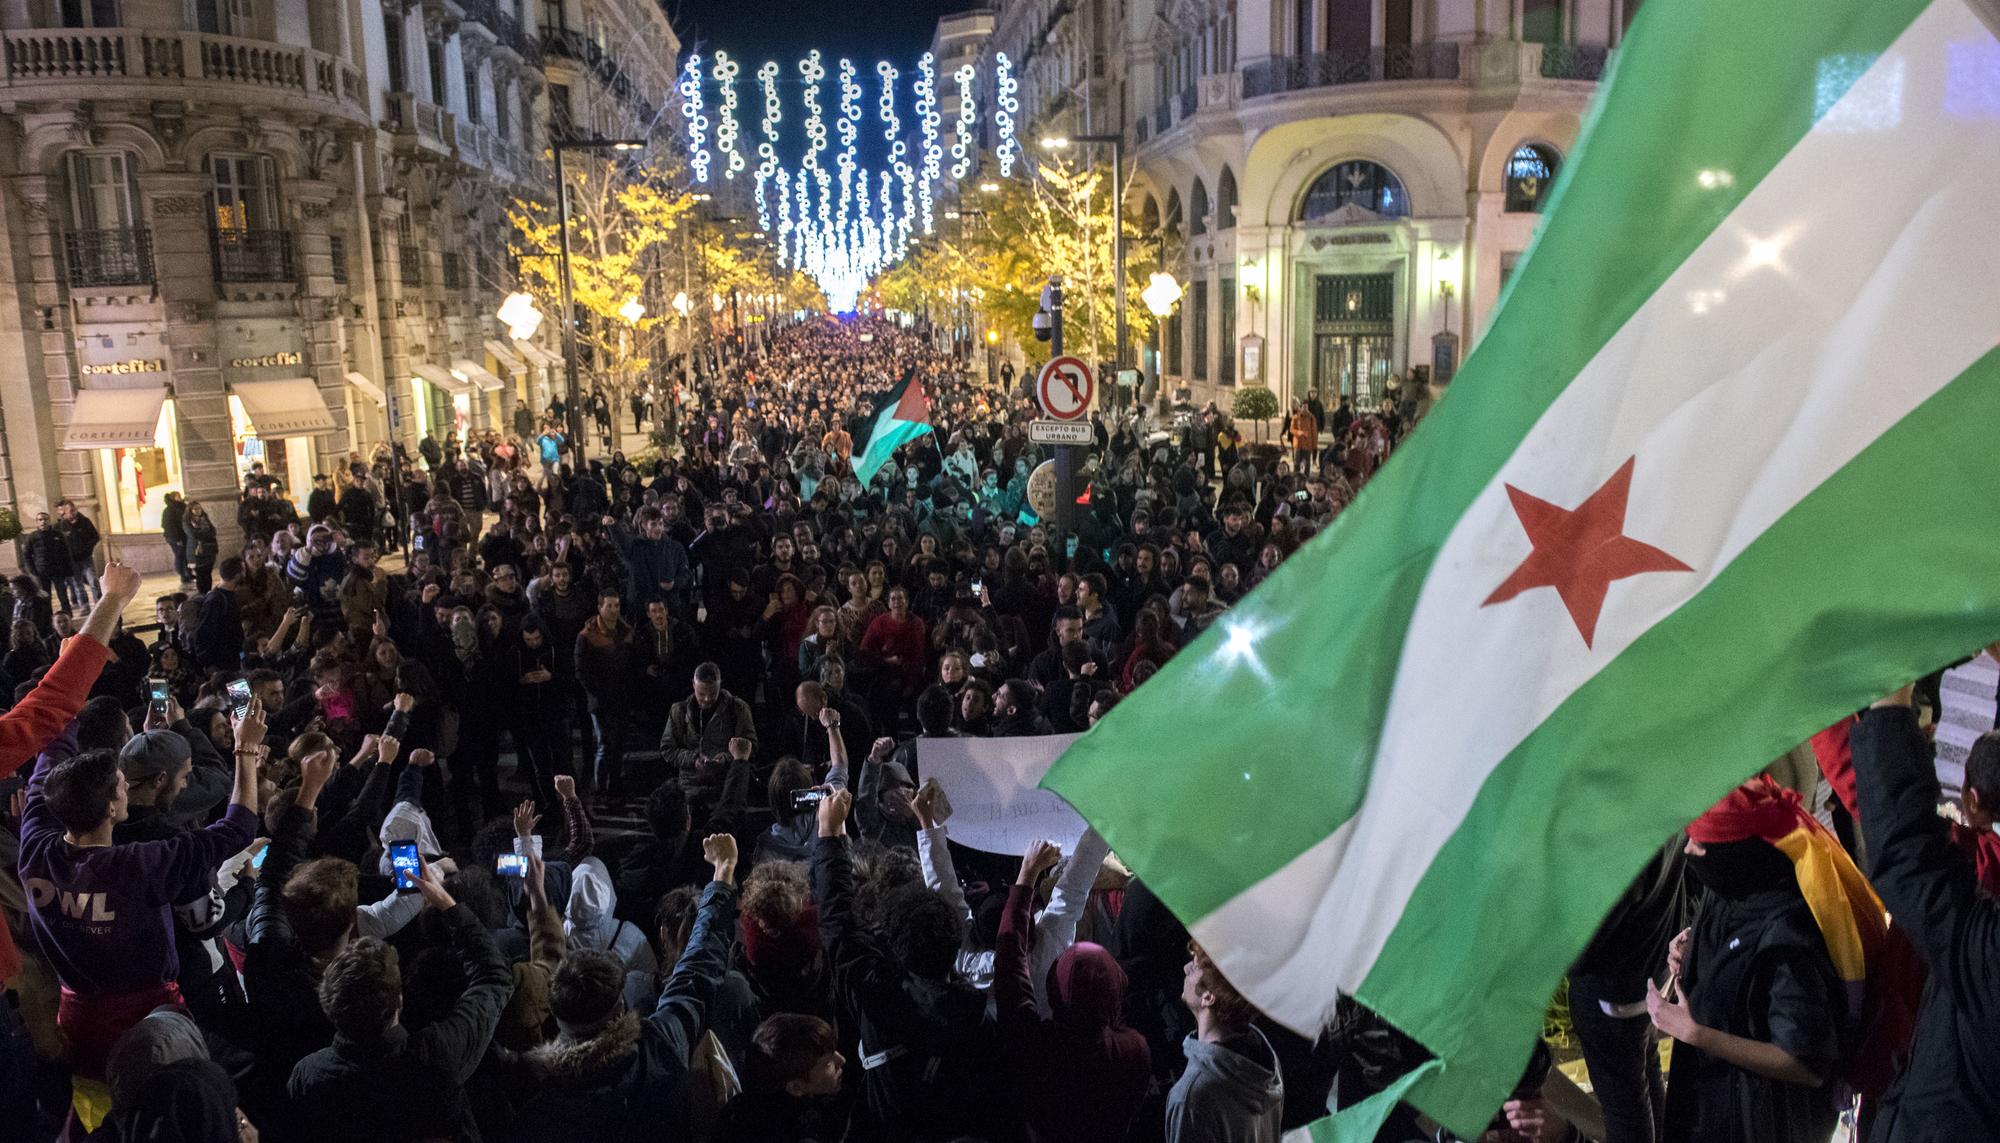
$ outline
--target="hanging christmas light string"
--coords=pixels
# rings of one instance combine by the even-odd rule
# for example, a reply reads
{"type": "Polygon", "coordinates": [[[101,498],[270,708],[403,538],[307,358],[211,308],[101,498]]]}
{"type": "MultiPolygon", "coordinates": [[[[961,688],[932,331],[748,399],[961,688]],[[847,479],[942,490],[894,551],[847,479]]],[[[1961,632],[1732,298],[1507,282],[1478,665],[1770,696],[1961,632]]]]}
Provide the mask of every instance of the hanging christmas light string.
{"type": "Polygon", "coordinates": [[[818,154],[827,148],[827,133],[820,103],[820,85],[826,75],[820,51],[814,49],[797,66],[805,85],[803,99],[806,110],[805,130],[807,138],[807,148],[801,165],[807,169],[818,169],[818,154]]]}
{"type": "Polygon", "coordinates": [[[995,108],[993,117],[997,135],[996,158],[1001,178],[1011,178],[1019,147],[1015,132],[1019,104],[1017,96],[1019,84],[1013,73],[1012,63],[1006,52],[997,52],[995,59],[995,108]]]}
{"type": "Polygon", "coordinates": [[[724,178],[732,179],[747,166],[747,161],[738,148],[739,127],[736,112],[739,100],[736,84],[740,71],[740,64],[719,49],[714,56],[712,75],[718,86],[718,118],[716,126],[716,144],[724,158],[724,178]]]}
{"type": "Polygon", "coordinates": [[[915,85],[916,112],[920,120],[923,144],[918,192],[923,232],[927,236],[934,233],[934,208],[933,185],[941,176],[942,158],[939,140],[940,117],[937,110],[935,62],[932,53],[926,52],[919,60],[919,77],[915,85]]]}
{"type": "Polygon", "coordinates": [[[707,143],[708,122],[703,112],[702,69],[700,53],[690,55],[683,69],[679,90],[682,97],[682,112],[688,139],[690,167],[697,183],[709,182],[710,155],[707,143]]]}
{"type": "Polygon", "coordinates": [[[970,64],[960,65],[954,74],[959,103],[952,148],[953,162],[951,172],[954,180],[963,180],[969,172],[971,159],[972,137],[976,121],[975,70],[970,64]]]}
{"type": "Polygon", "coordinates": [[[768,200],[768,187],[778,171],[777,145],[779,141],[779,125],[783,117],[777,83],[780,69],[776,61],[766,61],[756,73],[764,103],[764,109],[760,124],[762,138],[758,145],[759,162],[756,173],[755,197],[760,228],[767,233],[773,232],[771,209],[768,200]]]}

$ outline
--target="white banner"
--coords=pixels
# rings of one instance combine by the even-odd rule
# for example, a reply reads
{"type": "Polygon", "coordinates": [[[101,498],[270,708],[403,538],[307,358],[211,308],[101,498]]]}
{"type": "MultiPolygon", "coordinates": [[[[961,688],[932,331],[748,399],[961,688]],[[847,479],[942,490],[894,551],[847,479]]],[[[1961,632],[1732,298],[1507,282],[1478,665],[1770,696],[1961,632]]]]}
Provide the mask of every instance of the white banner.
{"type": "Polygon", "coordinates": [[[1073,852],[1087,825],[1058,795],[1036,788],[1042,776],[1078,735],[1006,738],[919,738],[918,765],[925,780],[936,779],[951,803],[952,813],[946,824],[950,840],[981,851],[1018,856],[1030,841],[1043,839],[1058,843],[1065,853],[1073,852]]]}

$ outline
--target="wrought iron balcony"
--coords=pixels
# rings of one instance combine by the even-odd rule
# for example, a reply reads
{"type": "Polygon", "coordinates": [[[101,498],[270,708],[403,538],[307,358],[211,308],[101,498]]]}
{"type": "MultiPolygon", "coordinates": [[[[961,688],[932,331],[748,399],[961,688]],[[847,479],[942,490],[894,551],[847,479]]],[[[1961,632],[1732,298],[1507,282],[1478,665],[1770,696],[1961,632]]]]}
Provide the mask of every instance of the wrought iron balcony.
{"type": "Polygon", "coordinates": [[[66,231],[63,236],[68,279],[71,287],[92,287],[146,285],[155,281],[151,236],[148,228],[141,227],[66,231]]]}
{"type": "Polygon", "coordinates": [[[1248,99],[1291,91],[1386,81],[1457,80],[1460,76],[1460,45],[1443,43],[1409,46],[1381,47],[1367,50],[1336,51],[1272,59],[1251,64],[1244,69],[1243,96],[1248,99]]]}
{"type": "Polygon", "coordinates": [[[1595,81],[1601,80],[1608,62],[1610,49],[1603,47],[1576,45],[1550,44],[1541,46],[1540,74],[1545,79],[1595,81]]]}
{"type": "Polygon", "coordinates": [[[229,283],[276,282],[297,280],[291,236],[284,230],[220,229],[211,232],[217,281],[229,283]]]}

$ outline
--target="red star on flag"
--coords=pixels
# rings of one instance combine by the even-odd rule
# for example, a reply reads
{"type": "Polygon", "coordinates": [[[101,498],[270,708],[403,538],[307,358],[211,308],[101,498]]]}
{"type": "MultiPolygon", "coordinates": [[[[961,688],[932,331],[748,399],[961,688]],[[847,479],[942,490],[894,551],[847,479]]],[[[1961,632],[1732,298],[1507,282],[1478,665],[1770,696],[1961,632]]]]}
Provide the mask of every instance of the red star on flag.
{"type": "Polygon", "coordinates": [[[1511,600],[1523,592],[1544,586],[1556,589],[1588,648],[1591,644],[1610,582],[1650,572],[1693,571],[1689,566],[1660,549],[1622,534],[1635,458],[1629,458],[1610,479],[1578,507],[1567,510],[1508,484],[1504,487],[1534,550],[1480,606],[1489,606],[1511,600]]]}

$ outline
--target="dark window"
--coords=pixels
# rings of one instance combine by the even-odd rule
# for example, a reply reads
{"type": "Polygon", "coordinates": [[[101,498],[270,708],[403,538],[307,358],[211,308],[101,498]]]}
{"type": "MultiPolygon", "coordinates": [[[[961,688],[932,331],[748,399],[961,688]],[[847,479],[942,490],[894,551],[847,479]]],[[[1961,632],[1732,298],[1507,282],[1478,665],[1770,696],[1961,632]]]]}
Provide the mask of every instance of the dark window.
{"type": "Polygon", "coordinates": [[[1219,281],[1218,312],[1220,330],[1219,341],[1221,355],[1218,359],[1217,379],[1222,385],[1234,385],[1236,381],[1237,336],[1236,329],[1236,281],[1232,278],[1224,278],[1219,281]]]}
{"type": "Polygon", "coordinates": [[[1406,47],[1412,43],[1413,29],[1412,9],[1414,0],[1385,0],[1384,45],[1394,47],[1406,47]]]}
{"type": "Polygon", "coordinates": [[[482,103],[476,68],[468,67],[464,72],[464,80],[467,114],[469,120],[476,124],[483,121],[482,103]]]}
{"type": "Polygon", "coordinates": [[[1320,323],[1376,323],[1392,321],[1394,316],[1394,278],[1388,274],[1365,275],[1322,275],[1315,278],[1315,322],[1320,323]]]}
{"type": "Polygon", "coordinates": [[[1192,284],[1189,317],[1191,324],[1193,377],[1198,380],[1206,380],[1208,376],[1209,337],[1208,332],[1208,281],[1198,280],[1192,284]]]}
{"type": "Polygon", "coordinates": [[[1523,0],[1522,39],[1527,42],[1554,44],[1563,42],[1562,0],[1523,0]]]}
{"type": "Polygon", "coordinates": [[[1210,202],[1207,190],[1203,182],[1198,178],[1193,185],[1191,200],[1192,208],[1189,222],[1191,235],[1198,236],[1207,233],[1209,226],[1210,202]]]}
{"type": "Polygon", "coordinates": [[[1294,0],[1294,24],[1295,50],[1297,54],[1308,55],[1317,51],[1317,42],[1314,36],[1312,17],[1314,0],[1294,0]]]}
{"type": "Polygon", "coordinates": [[[549,128],[551,136],[559,139],[569,137],[572,133],[573,120],[569,87],[562,84],[550,84],[548,89],[550,114],[549,128]]]}
{"type": "Polygon", "coordinates": [[[1536,143],[1524,143],[1517,148],[1510,157],[1507,169],[1505,210],[1510,213],[1532,213],[1540,211],[1554,182],[1561,161],[1552,149],[1536,143]]]}
{"type": "Polygon", "coordinates": [[[1216,229],[1227,230],[1234,228],[1237,223],[1238,192],[1235,177],[1232,171],[1224,167],[1218,183],[1216,210],[1216,229]]]}
{"type": "Polygon", "coordinates": [[[116,0],[61,0],[60,13],[63,26],[71,28],[104,27],[120,27],[120,22],[116,0]]]}
{"type": "Polygon", "coordinates": [[[443,44],[432,40],[427,45],[430,75],[430,86],[431,102],[440,107],[446,106],[446,59],[443,44]]]}
{"type": "Polygon", "coordinates": [[[1371,48],[1372,0],[1328,0],[1328,17],[1326,50],[1330,52],[1365,53],[1371,48]]]}
{"type": "Polygon", "coordinates": [[[385,47],[388,63],[388,84],[391,91],[408,91],[406,52],[402,19],[385,14],[384,26],[385,38],[385,47]]]}
{"type": "Polygon", "coordinates": [[[1364,160],[1352,160],[1337,165],[1322,174],[1309,188],[1300,212],[1300,220],[1309,222],[1329,216],[1344,207],[1353,206],[1385,218],[1403,218],[1409,215],[1410,210],[1404,186],[1395,174],[1379,164],[1364,160]]]}
{"type": "Polygon", "coordinates": [[[1183,374],[1182,316],[1180,311],[1176,309],[1166,320],[1163,332],[1163,341],[1167,354],[1166,373],[1177,376],[1183,374]]]}
{"type": "Polygon", "coordinates": [[[1169,196],[1164,224],[1165,233],[1172,238],[1180,236],[1183,219],[1183,212],[1180,198],[1177,188],[1169,191],[1169,196]]]}
{"type": "Polygon", "coordinates": [[[329,248],[332,280],[337,284],[347,284],[349,280],[345,241],[342,235],[329,235],[329,248]]]}

